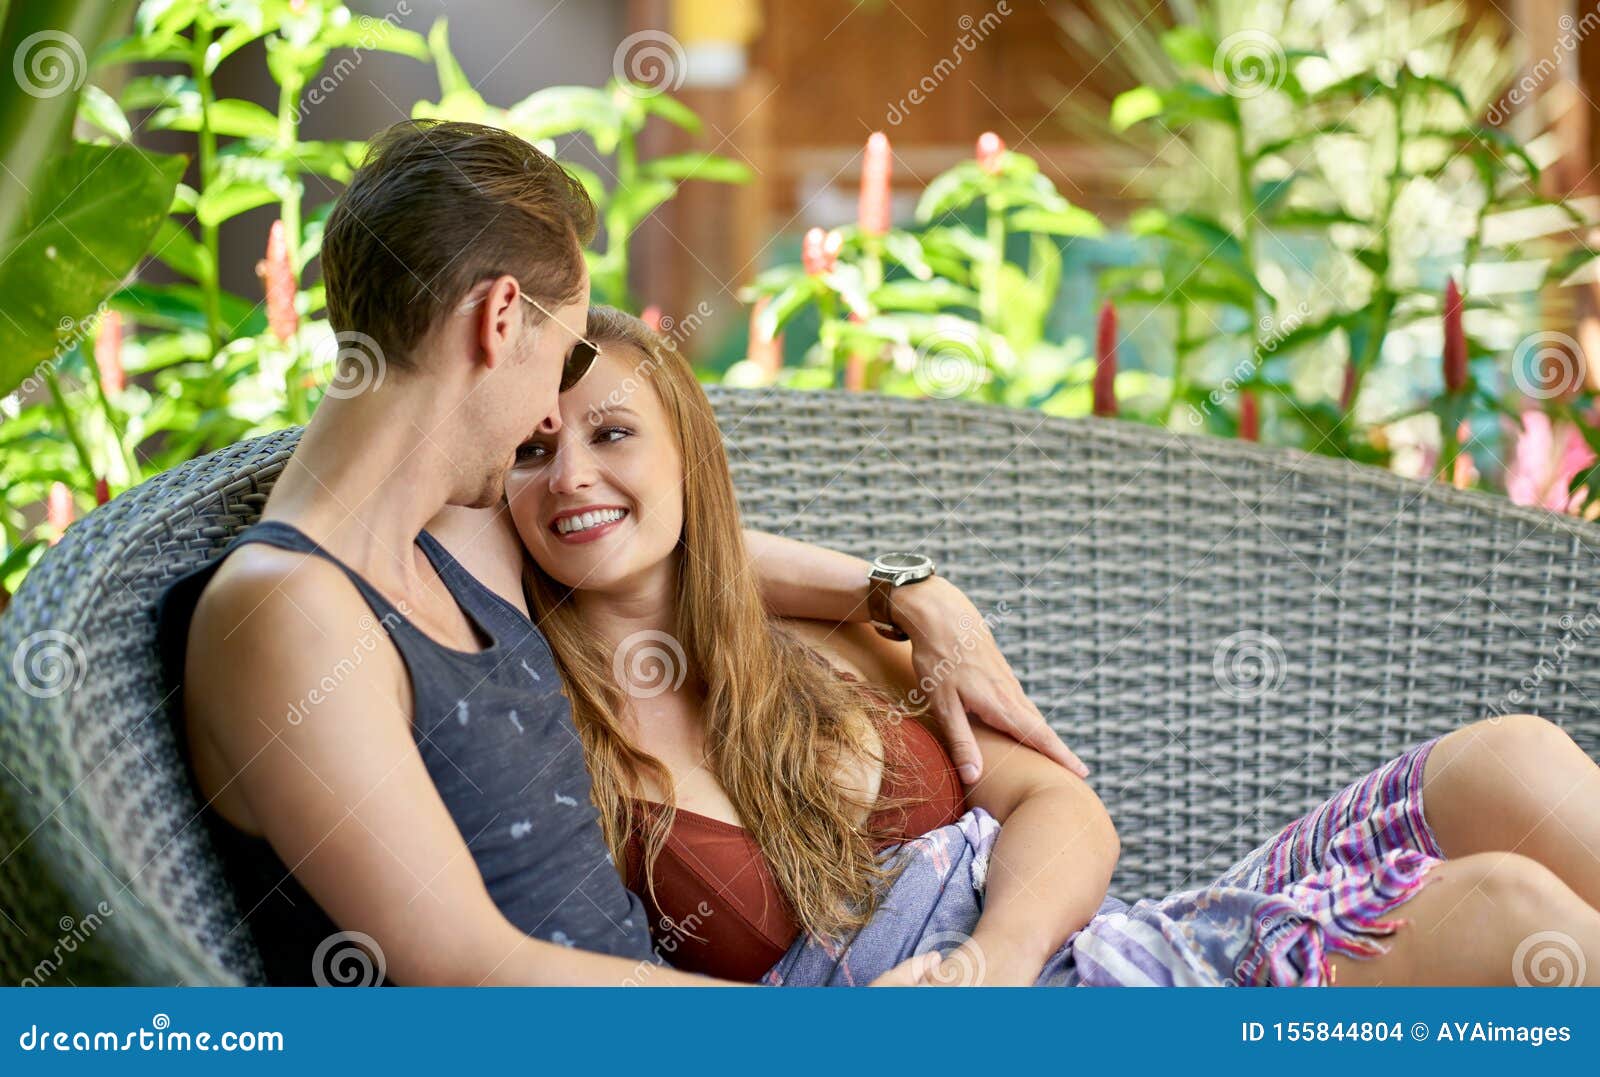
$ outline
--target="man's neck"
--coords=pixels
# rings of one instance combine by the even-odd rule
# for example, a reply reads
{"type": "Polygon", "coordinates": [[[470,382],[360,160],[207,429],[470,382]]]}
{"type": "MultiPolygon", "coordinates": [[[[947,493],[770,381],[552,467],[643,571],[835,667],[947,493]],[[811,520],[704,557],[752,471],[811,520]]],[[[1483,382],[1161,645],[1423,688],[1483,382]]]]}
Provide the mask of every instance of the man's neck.
{"type": "Polygon", "coordinates": [[[415,536],[448,502],[461,472],[447,450],[449,423],[462,421],[440,405],[441,395],[421,378],[391,379],[381,390],[346,399],[330,397],[323,399],[273,490],[262,517],[290,523],[368,577],[409,584],[416,572],[415,536]]]}

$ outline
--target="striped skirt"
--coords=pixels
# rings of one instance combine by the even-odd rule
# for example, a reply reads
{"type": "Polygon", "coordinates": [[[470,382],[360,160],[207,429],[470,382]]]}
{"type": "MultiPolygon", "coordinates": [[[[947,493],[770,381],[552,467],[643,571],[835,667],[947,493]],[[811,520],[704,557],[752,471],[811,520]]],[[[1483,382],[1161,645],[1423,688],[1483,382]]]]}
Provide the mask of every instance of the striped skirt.
{"type": "Polygon", "coordinates": [[[1382,940],[1404,924],[1389,914],[1430,879],[1429,870],[1444,858],[1422,809],[1423,767],[1437,737],[1411,749],[1355,781],[1248,853],[1208,886],[1129,906],[1110,898],[1091,923],[1068,943],[1074,957],[1063,981],[1110,984],[1223,983],[1246,986],[1317,986],[1331,983],[1330,956],[1334,951],[1364,959],[1386,951],[1382,940]]]}

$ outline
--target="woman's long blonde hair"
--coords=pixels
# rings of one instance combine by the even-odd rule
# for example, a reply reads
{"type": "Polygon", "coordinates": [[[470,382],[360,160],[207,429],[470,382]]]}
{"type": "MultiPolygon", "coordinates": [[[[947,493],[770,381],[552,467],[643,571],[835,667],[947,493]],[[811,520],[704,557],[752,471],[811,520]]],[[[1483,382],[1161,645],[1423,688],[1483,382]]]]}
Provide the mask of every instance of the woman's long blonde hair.
{"type": "MultiPolygon", "coordinates": [[[[712,408],[685,358],[639,319],[605,306],[590,309],[586,336],[601,347],[623,345],[639,352],[636,382],[652,384],[676,433],[683,467],[683,525],[680,537],[675,639],[682,648],[688,682],[702,692],[708,765],[763,853],[799,924],[814,935],[832,938],[864,923],[876,905],[887,875],[875,851],[876,837],[858,822],[862,806],[839,782],[844,766],[865,761],[883,765],[882,738],[896,715],[838,677],[810,651],[773,622],[765,609],[743,540],[742,526],[723,443],[712,408]]],[[[639,828],[648,890],[654,891],[654,866],[673,821],[673,781],[666,765],[633,744],[623,729],[631,698],[614,669],[613,647],[578,618],[570,590],[533,564],[528,571],[529,601],[557,659],[584,746],[605,837],[619,870],[625,870],[629,834],[639,828]],[[645,774],[665,793],[666,811],[640,809],[645,774]]]]}

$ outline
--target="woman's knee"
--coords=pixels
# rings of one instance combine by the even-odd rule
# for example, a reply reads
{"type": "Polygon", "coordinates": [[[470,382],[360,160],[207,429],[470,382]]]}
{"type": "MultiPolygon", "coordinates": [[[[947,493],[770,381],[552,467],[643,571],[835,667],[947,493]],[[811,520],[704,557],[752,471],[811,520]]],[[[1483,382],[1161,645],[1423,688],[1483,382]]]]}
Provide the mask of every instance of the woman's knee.
{"type": "Polygon", "coordinates": [[[1431,753],[1425,773],[1434,785],[1461,784],[1470,789],[1475,800],[1487,783],[1488,788],[1504,787],[1509,791],[1537,788],[1541,778],[1559,772],[1551,766],[1582,752],[1563,728],[1535,714],[1509,714],[1476,721],[1447,735],[1431,753]]]}
{"type": "Polygon", "coordinates": [[[1554,872],[1534,858],[1512,852],[1481,852],[1449,861],[1435,869],[1454,877],[1461,892],[1462,907],[1503,925],[1510,931],[1527,933],[1556,928],[1581,911],[1584,904],[1554,872]]]}

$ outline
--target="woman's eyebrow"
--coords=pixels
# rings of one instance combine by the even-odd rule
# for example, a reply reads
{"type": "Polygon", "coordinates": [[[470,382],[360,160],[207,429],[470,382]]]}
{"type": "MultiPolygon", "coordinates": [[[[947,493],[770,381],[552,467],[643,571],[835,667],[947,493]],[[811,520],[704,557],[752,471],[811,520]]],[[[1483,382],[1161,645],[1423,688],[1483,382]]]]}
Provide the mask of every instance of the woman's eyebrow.
{"type": "Polygon", "coordinates": [[[614,414],[625,414],[634,418],[639,418],[638,413],[620,403],[607,406],[603,406],[593,409],[592,413],[597,419],[614,414]]]}

